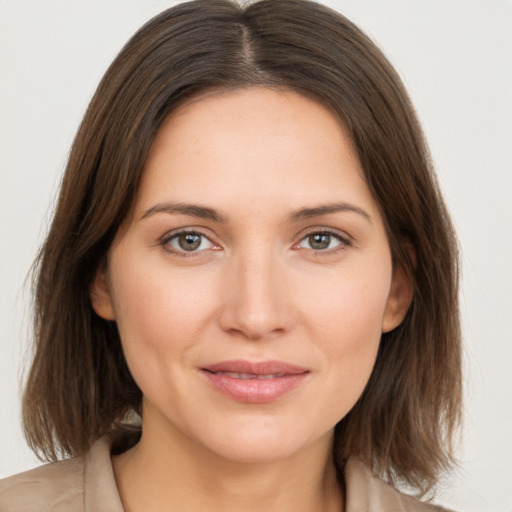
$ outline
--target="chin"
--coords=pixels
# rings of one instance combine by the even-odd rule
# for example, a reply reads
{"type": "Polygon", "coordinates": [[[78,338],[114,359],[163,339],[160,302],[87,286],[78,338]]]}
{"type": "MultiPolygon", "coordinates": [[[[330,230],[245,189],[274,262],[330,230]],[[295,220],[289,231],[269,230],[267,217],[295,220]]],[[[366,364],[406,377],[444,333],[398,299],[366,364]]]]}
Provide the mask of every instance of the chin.
{"type": "Polygon", "coordinates": [[[227,461],[235,463],[247,464],[270,463],[288,459],[301,452],[304,446],[300,444],[284,443],[282,439],[278,440],[274,439],[270,440],[266,439],[258,440],[239,439],[225,444],[221,443],[213,447],[213,452],[219,457],[227,461]]]}
{"type": "Polygon", "coordinates": [[[318,447],[318,443],[324,443],[330,447],[334,430],[332,429],[325,433],[320,433],[316,436],[307,435],[303,432],[297,431],[296,428],[272,425],[264,425],[260,422],[255,421],[243,428],[222,430],[219,436],[210,436],[214,432],[209,432],[208,440],[204,438],[199,442],[212,453],[225,460],[238,463],[263,463],[276,462],[298,456],[314,446],[318,447]]]}

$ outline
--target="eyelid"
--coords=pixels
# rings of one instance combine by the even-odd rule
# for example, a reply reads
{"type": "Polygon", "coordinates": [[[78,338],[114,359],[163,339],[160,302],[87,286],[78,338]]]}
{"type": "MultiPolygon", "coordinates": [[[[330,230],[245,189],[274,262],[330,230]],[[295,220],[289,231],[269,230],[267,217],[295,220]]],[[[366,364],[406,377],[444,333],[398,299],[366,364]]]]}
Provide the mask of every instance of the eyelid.
{"type": "Polygon", "coordinates": [[[340,241],[340,245],[334,248],[321,250],[309,249],[305,249],[318,254],[329,255],[345,249],[353,245],[354,241],[352,237],[345,232],[340,230],[328,227],[316,226],[307,229],[300,234],[297,242],[292,247],[297,250],[304,248],[298,247],[300,243],[306,239],[306,238],[315,234],[327,234],[334,237],[340,241]]]}
{"type": "MultiPolygon", "coordinates": [[[[203,228],[191,226],[189,227],[177,228],[169,231],[160,237],[157,243],[167,252],[173,254],[184,257],[189,257],[198,256],[209,250],[221,250],[222,248],[214,239],[211,235],[204,232],[203,228]],[[213,247],[199,250],[189,251],[177,249],[170,246],[169,241],[183,234],[194,234],[203,237],[209,241],[213,247]]],[[[296,250],[303,249],[318,254],[329,255],[345,249],[354,244],[353,238],[345,232],[334,228],[322,226],[313,226],[303,231],[298,235],[297,240],[291,248],[296,250]],[[306,238],[315,234],[327,234],[339,240],[340,244],[334,248],[328,249],[306,249],[299,246],[306,238]]]]}
{"type": "Polygon", "coordinates": [[[183,257],[190,257],[199,256],[207,250],[219,250],[221,246],[213,240],[211,235],[206,234],[201,228],[193,227],[187,227],[185,228],[179,228],[169,231],[159,238],[158,243],[166,252],[183,257]],[[211,243],[213,247],[194,251],[187,251],[174,248],[168,243],[173,239],[184,234],[194,234],[205,238],[211,243]]]}

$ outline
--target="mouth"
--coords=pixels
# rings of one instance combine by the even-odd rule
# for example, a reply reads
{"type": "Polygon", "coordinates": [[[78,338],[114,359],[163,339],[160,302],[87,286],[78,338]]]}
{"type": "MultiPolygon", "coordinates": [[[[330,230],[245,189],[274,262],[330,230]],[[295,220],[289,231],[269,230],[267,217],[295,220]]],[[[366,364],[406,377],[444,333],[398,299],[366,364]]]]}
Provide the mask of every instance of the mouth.
{"type": "Polygon", "coordinates": [[[231,360],[209,365],[201,369],[209,384],[217,391],[226,397],[235,401],[260,404],[275,401],[299,387],[311,372],[306,368],[281,361],[252,362],[243,360],[231,360]]]}
{"type": "MultiPolygon", "coordinates": [[[[235,379],[249,380],[250,379],[258,379],[262,380],[266,379],[281,378],[287,375],[284,373],[257,374],[249,373],[242,373],[236,372],[222,371],[220,372],[209,372],[218,375],[225,375],[235,379]]],[[[207,371],[209,370],[204,370],[207,371]]]]}

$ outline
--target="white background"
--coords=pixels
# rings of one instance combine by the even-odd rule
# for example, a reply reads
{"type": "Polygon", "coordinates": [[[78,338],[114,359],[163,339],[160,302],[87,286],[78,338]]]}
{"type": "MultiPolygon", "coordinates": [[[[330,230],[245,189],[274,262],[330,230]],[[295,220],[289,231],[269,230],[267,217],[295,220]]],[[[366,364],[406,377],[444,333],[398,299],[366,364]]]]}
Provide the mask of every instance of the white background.
{"type": "MultiPolygon", "coordinates": [[[[445,481],[437,501],[460,511],[512,512],[512,210],[512,1],[506,0],[328,0],[324,1],[355,21],[378,42],[404,79],[424,125],[445,195],[459,233],[463,256],[462,302],[465,340],[466,410],[465,434],[459,451],[460,469],[445,481]]],[[[76,128],[103,72],[126,40],[145,20],[176,2],[159,0],[0,0],[0,395],[1,407],[0,436],[0,478],[35,465],[36,461],[25,446],[19,423],[19,384],[29,331],[28,294],[24,281],[51,214],[51,206],[76,128]]]]}

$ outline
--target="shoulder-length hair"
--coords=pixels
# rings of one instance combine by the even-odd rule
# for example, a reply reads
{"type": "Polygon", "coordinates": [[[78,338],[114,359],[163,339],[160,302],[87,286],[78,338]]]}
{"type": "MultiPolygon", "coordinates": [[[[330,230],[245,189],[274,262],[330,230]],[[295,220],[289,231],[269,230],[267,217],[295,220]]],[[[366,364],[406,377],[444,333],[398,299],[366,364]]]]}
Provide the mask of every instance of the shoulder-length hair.
{"type": "Polygon", "coordinates": [[[383,334],[375,367],[365,391],[351,412],[339,422],[335,430],[334,461],[340,472],[349,456],[357,455],[388,480],[402,480],[425,492],[452,462],[451,440],[460,418],[461,390],[461,362],[456,239],[436,181],[423,133],[400,78],[375,44],[344,16],[308,0],[262,0],[244,7],[227,0],[197,0],[168,9],[144,25],[129,41],[106,72],[88,108],[72,146],[51,228],[35,264],[35,353],[24,395],[23,410],[24,429],[30,446],[45,459],[54,460],[63,455],[82,455],[96,439],[113,428],[130,410],[141,411],[141,393],[127,368],[115,323],[103,320],[92,311],[88,289],[137,193],[146,156],[161,122],[183,101],[204,90],[260,86],[292,90],[321,102],[340,119],[353,141],[369,187],[383,214],[394,265],[408,273],[414,284],[414,299],[403,323],[392,332],[383,334]]]}

